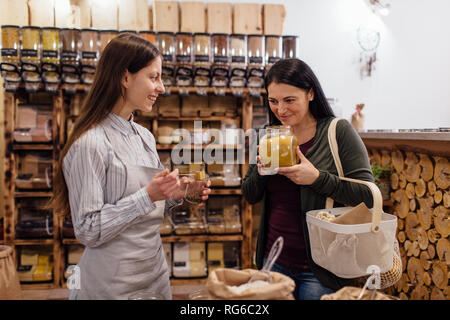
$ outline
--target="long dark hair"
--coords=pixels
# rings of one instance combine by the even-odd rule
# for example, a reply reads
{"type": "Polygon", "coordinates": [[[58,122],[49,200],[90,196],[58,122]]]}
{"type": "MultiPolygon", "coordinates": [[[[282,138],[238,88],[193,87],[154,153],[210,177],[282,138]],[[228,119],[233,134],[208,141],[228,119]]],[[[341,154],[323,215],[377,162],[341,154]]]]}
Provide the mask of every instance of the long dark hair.
{"type": "Polygon", "coordinates": [[[48,207],[53,209],[56,213],[65,216],[70,216],[70,212],[68,192],[62,168],[64,158],[71,147],[78,138],[84,133],[102,122],[109,114],[120,97],[124,97],[124,90],[120,82],[127,69],[132,75],[150,64],[152,60],[161,55],[159,51],[153,44],[137,35],[127,33],[123,33],[114,38],[105,48],[98,63],[93,83],[74,126],[71,134],[61,153],[56,171],[54,185],[54,194],[49,203],[48,207]]]}
{"type": "MultiPolygon", "coordinates": [[[[268,86],[273,82],[291,85],[308,91],[312,89],[314,93],[314,99],[309,104],[309,109],[311,113],[316,120],[335,116],[329,104],[318,80],[311,68],[303,61],[298,59],[282,59],[273,65],[265,77],[265,89],[268,94],[268,86]]],[[[265,103],[268,108],[269,114],[269,125],[281,125],[280,121],[271,110],[266,96],[264,104],[265,103]]]]}

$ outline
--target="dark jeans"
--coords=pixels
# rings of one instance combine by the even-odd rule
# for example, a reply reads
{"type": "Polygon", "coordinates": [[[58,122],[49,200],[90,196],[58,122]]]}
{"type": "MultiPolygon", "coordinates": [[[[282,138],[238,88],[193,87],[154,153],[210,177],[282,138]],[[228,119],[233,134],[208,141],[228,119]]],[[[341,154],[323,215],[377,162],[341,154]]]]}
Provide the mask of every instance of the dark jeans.
{"type": "Polygon", "coordinates": [[[322,285],[312,272],[298,271],[290,270],[279,265],[275,263],[272,268],[271,271],[279,272],[291,278],[295,281],[296,286],[293,294],[296,300],[320,300],[322,295],[329,294],[335,292],[334,290],[326,287],[322,285]]]}

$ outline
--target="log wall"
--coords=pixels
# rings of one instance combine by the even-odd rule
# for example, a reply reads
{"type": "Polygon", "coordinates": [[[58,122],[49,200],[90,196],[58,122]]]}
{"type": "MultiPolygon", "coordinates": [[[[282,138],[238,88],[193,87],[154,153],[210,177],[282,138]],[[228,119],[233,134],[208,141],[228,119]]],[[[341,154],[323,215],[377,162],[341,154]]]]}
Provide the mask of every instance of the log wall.
{"type": "Polygon", "coordinates": [[[449,215],[450,209],[450,170],[449,157],[438,156],[431,154],[395,149],[391,150],[367,147],[371,162],[384,166],[389,165],[392,169],[391,178],[391,205],[389,211],[398,217],[397,237],[399,241],[403,267],[402,279],[393,286],[387,289],[387,293],[407,300],[449,300],[450,295],[448,286],[450,257],[450,244],[449,240],[450,226],[449,215]]]}

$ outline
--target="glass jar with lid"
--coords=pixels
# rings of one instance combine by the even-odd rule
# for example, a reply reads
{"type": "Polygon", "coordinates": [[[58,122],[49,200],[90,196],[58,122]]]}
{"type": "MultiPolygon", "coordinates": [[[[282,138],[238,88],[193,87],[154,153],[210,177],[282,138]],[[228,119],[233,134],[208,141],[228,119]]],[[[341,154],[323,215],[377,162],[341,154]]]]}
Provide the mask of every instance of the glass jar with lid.
{"type": "Polygon", "coordinates": [[[118,31],[114,30],[101,30],[99,31],[100,43],[100,54],[102,53],[109,42],[118,35],[118,31]]]}
{"type": "Polygon", "coordinates": [[[265,56],[266,66],[265,64],[266,71],[270,69],[271,66],[281,59],[282,55],[282,37],[279,35],[266,35],[265,38],[265,56]]]}
{"type": "Polygon", "coordinates": [[[141,37],[147,40],[152,43],[152,44],[156,46],[157,45],[156,42],[155,32],[153,31],[140,31],[139,34],[141,37]]]}
{"type": "Polygon", "coordinates": [[[60,31],[58,28],[50,27],[46,27],[41,30],[42,55],[41,60],[42,64],[48,64],[59,65],[59,58],[60,36],[60,31]]]}
{"type": "Polygon", "coordinates": [[[259,77],[263,77],[263,73],[259,71],[264,67],[264,35],[253,34],[248,36],[248,48],[247,50],[248,54],[248,58],[249,76],[252,77],[252,76],[259,77]]]}
{"type": "Polygon", "coordinates": [[[243,34],[232,34],[230,38],[231,69],[230,84],[231,87],[245,87],[246,82],[247,60],[247,36],[243,34]]]}
{"type": "MultiPolygon", "coordinates": [[[[72,84],[76,84],[80,82],[79,73],[80,47],[80,30],[73,28],[64,28],[60,29],[61,47],[61,69],[62,79],[65,83],[72,84]]],[[[66,91],[74,92],[76,86],[71,86],[69,90],[66,87],[66,91]]]]}
{"type": "Polygon", "coordinates": [[[162,75],[162,79],[165,86],[170,86],[174,85],[174,75],[176,59],[175,58],[175,36],[173,32],[158,32],[158,47],[163,57],[162,75]]]}
{"type": "Polygon", "coordinates": [[[287,36],[283,36],[283,54],[282,59],[298,58],[298,36],[286,35],[287,36]]]}
{"type": "Polygon", "coordinates": [[[98,30],[94,29],[81,29],[81,79],[83,83],[88,84],[93,84],[94,75],[99,56],[100,49],[99,42],[99,34],[98,30]]]}
{"type": "Polygon", "coordinates": [[[20,56],[20,27],[11,25],[2,25],[1,28],[2,37],[1,56],[1,62],[4,63],[11,64],[14,70],[14,66],[19,66],[20,56]]]}
{"type": "Polygon", "coordinates": [[[228,84],[228,79],[230,63],[229,46],[229,35],[222,33],[213,33],[212,36],[213,62],[212,79],[212,85],[216,87],[226,87],[228,84]]]}
{"type": "Polygon", "coordinates": [[[292,166],[298,163],[299,159],[295,150],[298,145],[298,141],[292,131],[290,126],[270,126],[266,128],[265,135],[260,139],[259,150],[259,155],[261,158],[261,162],[264,166],[261,170],[263,175],[273,175],[277,173],[279,167],[285,167],[292,166]]]}
{"type": "Polygon", "coordinates": [[[40,63],[40,34],[41,28],[32,26],[21,27],[22,41],[21,50],[21,54],[22,70],[37,72],[38,71],[37,67],[40,63]]]}
{"type": "Polygon", "coordinates": [[[176,82],[178,86],[188,86],[192,84],[192,79],[193,71],[192,73],[193,61],[193,37],[192,33],[184,32],[179,32],[175,34],[176,44],[176,82]]]}
{"type": "Polygon", "coordinates": [[[209,86],[210,81],[211,63],[211,36],[207,33],[195,33],[194,36],[194,86],[209,86]]]}
{"type": "Polygon", "coordinates": [[[2,25],[1,28],[2,41],[1,52],[1,72],[2,76],[6,81],[5,86],[8,91],[13,91],[17,90],[19,84],[21,79],[19,70],[20,60],[20,27],[12,25],[2,25]],[[15,82],[14,86],[11,82],[15,82]]]}

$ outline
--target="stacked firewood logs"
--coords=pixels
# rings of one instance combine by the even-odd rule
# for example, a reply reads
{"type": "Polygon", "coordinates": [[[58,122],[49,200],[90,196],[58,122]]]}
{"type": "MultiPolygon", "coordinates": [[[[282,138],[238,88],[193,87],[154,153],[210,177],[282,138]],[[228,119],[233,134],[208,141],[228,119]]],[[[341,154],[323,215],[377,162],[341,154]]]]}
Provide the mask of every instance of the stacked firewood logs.
{"type": "Polygon", "coordinates": [[[449,214],[450,210],[450,164],[448,158],[397,150],[392,151],[372,149],[368,151],[371,163],[376,163],[384,167],[388,165],[393,169],[390,177],[391,185],[391,206],[385,207],[385,211],[394,214],[398,217],[397,239],[399,241],[403,267],[402,279],[386,291],[402,299],[421,300],[450,299],[450,292],[448,287],[450,256],[450,244],[449,240],[450,228],[449,214]]]}

